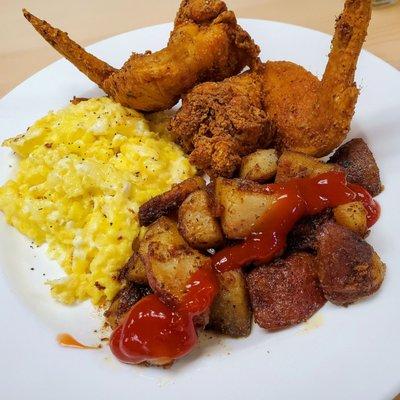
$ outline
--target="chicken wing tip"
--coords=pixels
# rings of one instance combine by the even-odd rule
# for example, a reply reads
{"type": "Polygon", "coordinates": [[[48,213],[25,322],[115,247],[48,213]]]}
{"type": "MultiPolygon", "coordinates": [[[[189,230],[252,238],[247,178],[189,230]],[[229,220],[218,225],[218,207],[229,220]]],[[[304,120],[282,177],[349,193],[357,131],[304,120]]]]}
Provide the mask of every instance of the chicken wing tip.
{"type": "Polygon", "coordinates": [[[69,38],[68,34],[52,26],[44,20],[42,20],[30,13],[27,9],[23,8],[22,11],[24,16],[28,21],[41,36],[56,50],[78,68],[78,69],[101,87],[105,79],[113,73],[115,69],[106,63],[87,52],[78,44],[69,38]]]}

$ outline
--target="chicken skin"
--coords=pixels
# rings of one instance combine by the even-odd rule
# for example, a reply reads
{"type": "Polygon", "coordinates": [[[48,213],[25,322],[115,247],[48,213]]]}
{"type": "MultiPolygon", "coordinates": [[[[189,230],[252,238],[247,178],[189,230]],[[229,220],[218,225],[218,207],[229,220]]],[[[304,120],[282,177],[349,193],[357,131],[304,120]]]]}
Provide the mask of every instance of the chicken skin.
{"type": "Polygon", "coordinates": [[[322,81],[298,65],[287,61],[269,62],[262,64],[254,64],[251,73],[247,72],[219,83],[198,85],[186,97],[179,112],[171,121],[170,128],[178,143],[182,144],[196,166],[214,175],[232,176],[240,164],[241,157],[267,145],[272,145],[280,151],[291,150],[319,157],[329,154],[334,149],[344,140],[349,130],[359,92],[354,81],[355,70],[359,54],[366,36],[371,14],[371,0],[346,0],[343,12],[337,21],[328,62],[322,81]],[[240,116],[243,123],[239,125],[231,121],[231,115],[240,116]],[[229,93],[229,101],[226,101],[226,93],[229,93]]]}
{"type": "Polygon", "coordinates": [[[167,47],[154,53],[133,54],[120,69],[116,69],[87,52],[80,46],[69,38],[67,34],[55,28],[24,10],[24,16],[42,36],[47,41],[59,52],[115,100],[125,106],[142,111],[156,111],[170,108],[178,102],[182,94],[188,91],[198,83],[206,81],[219,81],[238,73],[246,66],[252,66],[258,58],[259,50],[250,37],[237,23],[234,13],[228,10],[224,2],[217,0],[182,0],[167,47]]]}

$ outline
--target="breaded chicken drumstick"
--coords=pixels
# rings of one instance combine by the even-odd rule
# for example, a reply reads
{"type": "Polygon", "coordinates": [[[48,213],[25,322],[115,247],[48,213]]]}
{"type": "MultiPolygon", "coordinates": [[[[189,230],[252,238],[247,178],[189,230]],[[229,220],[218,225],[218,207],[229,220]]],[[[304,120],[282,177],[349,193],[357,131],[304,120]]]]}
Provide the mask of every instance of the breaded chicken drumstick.
{"type": "Polygon", "coordinates": [[[234,13],[228,10],[224,2],[219,0],[183,0],[177,15],[174,28],[171,33],[167,47],[154,53],[133,54],[120,69],[116,69],[87,52],[80,46],[69,38],[67,34],[30,14],[27,10],[23,10],[25,17],[42,36],[43,38],[116,101],[125,106],[144,111],[156,111],[170,108],[179,101],[180,97],[198,83],[206,81],[219,81],[238,73],[246,66],[252,66],[257,59],[259,50],[250,37],[237,23],[234,13]]]}
{"type": "Polygon", "coordinates": [[[204,83],[195,87],[184,99],[182,107],[171,122],[170,128],[177,142],[181,144],[187,152],[191,153],[190,159],[197,166],[213,175],[231,176],[240,165],[241,157],[268,145],[272,145],[281,151],[288,149],[319,157],[329,154],[334,149],[344,140],[349,130],[359,92],[354,81],[357,61],[366,36],[371,14],[371,0],[346,0],[343,12],[337,20],[331,51],[323,78],[320,80],[302,67],[289,61],[269,62],[254,67],[251,73],[246,72],[219,83],[204,83]]]}

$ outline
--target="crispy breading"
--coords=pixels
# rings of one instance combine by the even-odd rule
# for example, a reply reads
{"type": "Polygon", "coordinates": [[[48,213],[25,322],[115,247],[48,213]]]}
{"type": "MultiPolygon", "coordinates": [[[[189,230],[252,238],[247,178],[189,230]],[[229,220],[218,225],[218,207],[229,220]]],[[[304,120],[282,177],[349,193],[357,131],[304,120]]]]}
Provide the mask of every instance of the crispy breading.
{"type": "Polygon", "coordinates": [[[385,273],[385,266],[380,259],[371,246],[352,231],[332,221],[327,221],[320,229],[317,236],[318,243],[317,248],[318,274],[325,297],[334,304],[341,305],[348,305],[374,293],[379,289],[383,281],[385,273]]]}
{"type": "Polygon", "coordinates": [[[51,46],[52,46],[63,56],[72,63],[91,80],[104,90],[104,81],[110,76],[117,71],[116,69],[84,50],[81,46],[70,39],[67,33],[53,27],[45,21],[38,18],[25,9],[23,9],[23,15],[51,46]]]}
{"type": "Polygon", "coordinates": [[[121,323],[127,313],[135,303],[137,303],[141,298],[153,292],[148,285],[142,285],[131,282],[125,285],[114,298],[106,312],[104,314],[109,324],[113,330],[121,323]]]}
{"type": "Polygon", "coordinates": [[[154,111],[167,109],[176,104],[182,95],[198,83],[206,81],[218,81],[238,73],[246,66],[251,66],[257,59],[259,50],[250,37],[237,23],[234,13],[226,10],[226,4],[219,0],[183,0],[175,22],[167,47],[154,53],[137,54],[133,53],[121,69],[115,69],[87,52],[80,46],[70,39],[66,33],[55,28],[24,10],[24,16],[42,36],[47,41],[61,54],[98,85],[111,97],[122,105],[143,111],[154,111]]]}
{"type": "Polygon", "coordinates": [[[178,216],[178,227],[179,231],[185,240],[193,247],[199,249],[206,249],[218,247],[223,244],[224,239],[219,222],[213,214],[213,212],[208,194],[205,190],[199,190],[190,194],[180,206],[178,216]]]}
{"type": "Polygon", "coordinates": [[[294,253],[284,259],[279,259],[267,265],[258,266],[248,274],[247,280],[255,321],[260,327],[273,331],[289,327],[307,320],[325,304],[326,300],[321,289],[315,269],[316,260],[314,256],[304,253],[294,253]]]}
{"type": "Polygon", "coordinates": [[[346,172],[348,182],[358,184],[362,186],[369,191],[372,196],[376,196],[381,192],[383,188],[380,177],[379,168],[371,151],[363,139],[357,138],[349,141],[337,149],[329,161],[342,166],[346,172]]]}
{"type": "Polygon", "coordinates": [[[177,142],[183,146],[184,150],[190,154],[190,160],[200,169],[214,176],[222,176],[231,177],[240,166],[242,156],[268,145],[271,140],[267,134],[267,123],[261,100],[261,81],[257,73],[245,73],[239,76],[230,78],[220,83],[209,82],[196,86],[183,100],[182,106],[178,113],[171,119],[170,129],[177,142]]]}
{"type": "Polygon", "coordinates": [[[176,210],[191,193],[201,189],[205,188],[205,183],[204,179],[198,176],[187,179],[178,184],[174,185],[170,190],[166,192],[154,197],[139,207],[139,221],[141,225],[145,226],[149,225],[164,215],[168,215],[171,211],[176,210]]]}
{"type": "Polygon", "coordinates": [[[244,337],[249,335],[251,331],[252,314],[250,306],[249,298],[245,280],[243,273],[239,270],[233,270],[218,274],[219,287],[219,291],[211,308],[208,328],[232,337],[244,337]]]}
{"type": "Polygon", "coordinates": [[[359,54],[366,36],[371,14],[371,0],[346,0],[343,12],[336,22],[335,34],[333,38],[331,50],[323,77],[321,81],[303,68],[290,62],[266,62],[264,73],[264,98],[265,110],[275,137],[276,145],[282,149],[289,149],[319,157],[327,155],[343,141],[349,131],[358,95],[358,90],[354,81],[355,71],[359,54]]]}
{"type": "Polygon", "coordinates": [[[287,61],[270,61],[262,65],[256,64],[251,72],[246,72],[222,82],[201,85],[192,90],[184,100],[181,108],[173,119],[171,125],[171,130],[177,141],[182,144],[187,152],[191,152],[191,160],[200,168],[214,175],[229,177],[234,174],[240,163],[240,158],[260,148],[264,148],[272,142],[279,151],[291,150],[319,157],[329,154],[333,150],[342,142],[348,133],[358,95],[358,90],[354,82],[354,75],[359,54],[367,33],[371,12],[371,0],[346,0],[343,13],[337,20],[331,51],[323,78],[320,80],[302,67],[287,61]]]}

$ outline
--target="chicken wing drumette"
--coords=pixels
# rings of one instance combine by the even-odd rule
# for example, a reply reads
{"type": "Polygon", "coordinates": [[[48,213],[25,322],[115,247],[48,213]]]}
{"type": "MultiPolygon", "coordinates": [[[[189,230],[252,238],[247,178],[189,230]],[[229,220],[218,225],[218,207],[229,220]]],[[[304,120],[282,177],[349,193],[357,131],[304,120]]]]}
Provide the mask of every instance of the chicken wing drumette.
{"type": "Polygon", "coordinates": [[[246,66],[252,66],[257,59],[259,50],[250,37],[237,23],[234,13],[228,10],[224,2],[219,0],[182,0],[167,47],[154,53],[133,54],[120,69],[116,69],[87,52],[68,37],[67,33],[55,28],[24,10],[24,16],[42,36],[47,41],[59,52],[115,100],[123,105],[142,111],[156,111],[170,108],[179,100],[181,95],[200,82],[222,80],[238,73],[246,66]]]}
{"type": "Polygon", "coordinates": [[[252,73],[245,73],[218,83],[200,85],[192,90],[184,100],[181,109],[171,122],[171,130],[177,141],[182,144],[187,151],[191,152],[191,160],[200,168],[218,175],[231,176],[239,165],[241,157],[263,146],[272,143],[279,150],[288,149],[319,157],[328,154],[342,142],[348,133],[359,91],[354,81],[355,70],[359,54],[366,36],[371,14],[371,0],[346,0],[343,12],[337,20],[331,51],[323,78],[320,80],[302,67],[288,61],[268,62],[262,65],[256,64],[252,73]],[[240,124],[235,120],[240,117],[240,124]]]}

